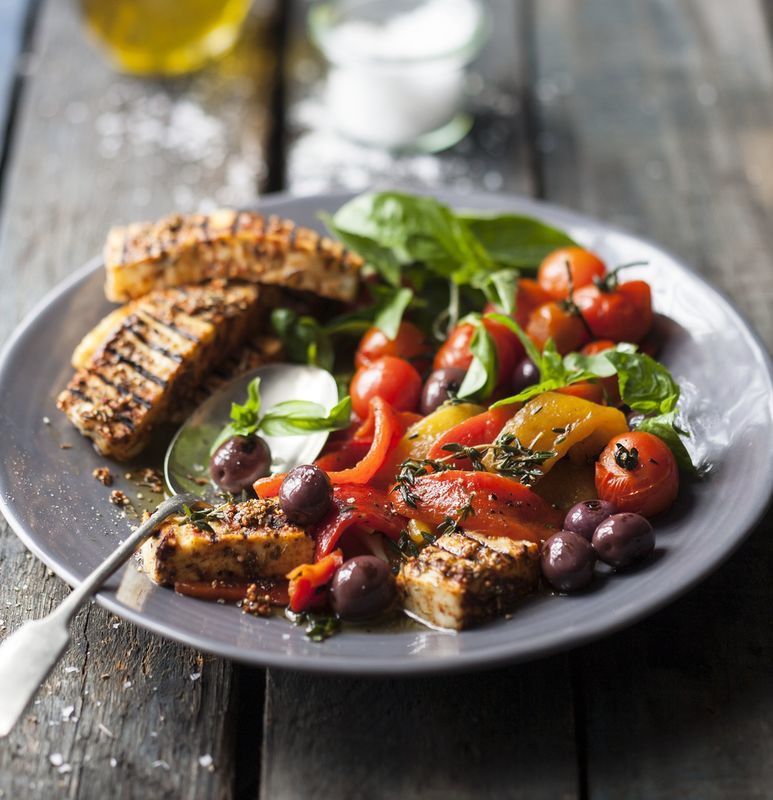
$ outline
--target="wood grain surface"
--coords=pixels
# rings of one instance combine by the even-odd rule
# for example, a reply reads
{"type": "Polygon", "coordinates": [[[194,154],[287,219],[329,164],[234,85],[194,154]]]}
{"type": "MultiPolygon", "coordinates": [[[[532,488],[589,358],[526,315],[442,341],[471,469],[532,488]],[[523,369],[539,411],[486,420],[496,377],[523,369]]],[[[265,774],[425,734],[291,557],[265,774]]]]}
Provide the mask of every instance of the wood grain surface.
{"type": "MultiPolygon", "coordinates": [[[[107,228],[115,222],[154,217],[173,210],[242,203],[253,197],[266,176],[265,149],[270,135],[268,111],[273,91],[275,61],[265,45],[273,24],[271,7],[258,7],[237,50],[215,69],[176,82],[142,81],[115,74],[98,50],[85,40],[75,3],[50,1],[40,7],[31,44],[33,55],[16,109],[9,157],[3,180],[4,203],[0,229],[0,336],[4,337],[44,292],[100,250],[107,228]]],[[[92,605],[75,619],[73,646],[41,691],[37,702],[9,739],[0,744],[0,790],[8,798],[65,796],[74,798],[137,797],[214,798],[231,797],[236,784],[235,763],[245,755],[234,743],[240,707],[232,702],[234,681],[244,680],[229,662],[201,654],[148,634],[92,605]]],[[[6,634],[27,618],[43,615],[66,594],[65,586],[27,553],[3,522],[0,538],[0,633],[6,634]]],[[[256,758],[250,753],[246,759],[248,778],[256,758]]],[[[249,740],[257,748],[258,735],[249,740]]]]}
{"type": "MultiPolygon", "coordinates": [[[[477,122],[469,138],[442,155],[392,156],[345,142],[332,131],[320,95],[321,65],[305,39],[307,2],[259,3],[236,51],[215,67],[180,81],[138,80],[116,74],[82,32],[75,2],[9,0],[0,10],[0,132],[0,283],[0,341],[44,292],[98,250],[108,225],[180,210],[244,203],[266,187],[303,193],[393,185],[519,192],[566,204],[633,230],[671,249],[728,294],[773,347],[773,66],[770,4],[759,0],[585,0],[491,0],[495,35],[469,81],[477,122]],[[34,24],[24,39],[26,9],[32,8],[34,24]]],[[[243,668],[159,639],[90,606],[76,619],[72,647],[13,736],[0,743],[0,797],[403,798],[765,798],[773,795],[773,627],[773,548],[770,516],[724,568],[682,600],[626,631],[572,653],[496,672],[422,680],[345,680],[243,668]]],[[[66,590],[0,522],[0,636],[59,602],[66,590]]]]}

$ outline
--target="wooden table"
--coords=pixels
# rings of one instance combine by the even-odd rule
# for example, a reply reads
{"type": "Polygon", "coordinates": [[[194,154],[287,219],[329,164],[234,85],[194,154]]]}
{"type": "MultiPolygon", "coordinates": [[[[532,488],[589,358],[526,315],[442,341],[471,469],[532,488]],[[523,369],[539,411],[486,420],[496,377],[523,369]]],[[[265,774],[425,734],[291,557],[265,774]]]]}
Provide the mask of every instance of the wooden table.
{"type": "MultiPolygon", "coordinates": [[[[574,207],[651,237],[679,255],[732,297],[770,346],[773,340],[773,79],[770,4],[754,0],[534,0],[493,2],[496,34],[478,66],[479,122],[470,138],[443,155],[396,158],[343,143],[326,130],[318,90],[319,67],[304,38],[305,3],[259,2],[237,50],[214,68],[177,82],[137,80],[117,75],[84,36],[74,2],[6,0],[0,6],[0,333],[4,339],[41,294],[98,251],[110,223],[251,200],[257,192],[383,186],[479,188],[519,192],[574,207]]],[[[247,668],[159,639],[91,605],[76,618],[74,644],[12,736],[0,744],[0,795],[10,798],[359,798],[765,798],[773,796],[773,529],[769,518],[725,566],[691,594],[638,625],[601,642],[542,661],[479,675],[396,681],[342,680],[247,668]]],[[[0,540],[0,635],[49,610],[68,591],[3,525],[0,540]]]]}

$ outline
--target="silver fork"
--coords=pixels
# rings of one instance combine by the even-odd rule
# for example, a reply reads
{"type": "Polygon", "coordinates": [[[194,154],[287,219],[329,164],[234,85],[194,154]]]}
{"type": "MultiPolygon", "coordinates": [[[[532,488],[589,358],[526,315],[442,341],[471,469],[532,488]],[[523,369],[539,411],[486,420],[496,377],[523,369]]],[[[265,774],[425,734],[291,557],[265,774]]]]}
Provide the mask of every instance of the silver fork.
{"type": "Polygon", "coordinates": [[[45,679],[64,651],[70,639],[69,622],[81,606],[130,556],[165,518],[181,511],[184,505],[193,506],[201,501],[194,494],[179,494],[162,502],[148,520],[139,527],[48,615],[43,618],[25,623],[0,643],[0,738],[8,735],[45,679]]]}

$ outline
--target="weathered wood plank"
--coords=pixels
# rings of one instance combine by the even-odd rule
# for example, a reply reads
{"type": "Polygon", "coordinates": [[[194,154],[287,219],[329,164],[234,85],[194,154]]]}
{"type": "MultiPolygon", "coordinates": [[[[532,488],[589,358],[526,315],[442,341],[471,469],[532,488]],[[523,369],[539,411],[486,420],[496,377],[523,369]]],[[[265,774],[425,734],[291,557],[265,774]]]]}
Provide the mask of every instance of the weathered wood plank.
{"type": "Polygon", "coordinates": [[[269,670],[261,797],[275,799],[344,797],[351,798],[424,798],[434,800],[449,798],[574,798],[576,782],[573,759],[573,729],[566,722],[571,703],[564,659],[557,657],[530,666],[468,676],[376,681],[307,677],[299,674],[269,670]]]}
{"type": "MultiPolygon", "coordinates": [[[[48,288],[98,251],[109,224],[169,212],[249,200],[265,175],[264,152],[270,124],[266,115],[274,77],[267,27],[272,13],[270,4],[259,5],[240,46],[219,65],[190,78],[171,82],[130,79],[113,73],[98,50],[84,41],[76,4],[51,1],[43,5],[33,44],[33,68],[23,88],[4,194],[5,198],[0,240],[0,338],[5,338],[19,318],[48,288]]],[[[234,730],[240,700],[231,694],[235,668],[229,663],[165,641],[118,620],[93,605],[75,620],[73,646],[41,691],[36,705],[0,750],[0,793],[7,797],[231,797],[234,785],[234,730]]],[[[4,635],[26,619],[44,614],[65,594],[64,585],[30,556],[3,523],[0,544],[0,635],[4,635]]]]}
{"type": "MultiPolygon", "coordinates": [[[[578,789],[571,688],[567,660],[560,657],[497,672],[459,677],[400,681],[334,680],[271,670],[267,684],[261,797],[273,800],[298,797],[555,798],[575,797],[578,789]]],[[[485,108],[471,138],[446,153],[435,156],[392,156],[345,142],[324,127],[324,111],[319,107],[316,65],[302,40],[303,6],[296,6],[289,65],[288,116],[295,126],[287,143],[287,187],[300,193],[337,187],[358,190],[374,186],[432,187],[442,184],[462,189],[479,186],[530,193],[535,189],[520,101],[522,20],[520,3],[495,2],[496,37],[478,67],[490,82],[480,103],[485,108]]]]}
{"type": "Polygon", "coordinates": [[[32,6],[31,0],[6,0],[0,7],[0,168],[2,168],[1,160],[6,146],[5,139],[13,109],[14,90],[19,72],[22,67],[20,62],[24,46],[24,37],[26,25],[32,6]]]}
{"type": "MultiPolygon", "coordinates": [[[[732,296],[753,321],[767,343],[773,345],[773,235],[769,222],[773,206],[770,138],[773,125],[771,46],[761,7],[756,1],[683,3],[591,0],[581,6],[567,0],[535,3],[536,104],[538,108],[543,171],[547,197],[631,227],[671,248],[732,296]]],[[[770,680],[773,640],[770,623],[773,589],[770,579],[772,518],[768,519],[722,570],[680,602],[634,628],[577,653],[578,681],[587,713],[588,787],[591,798],[769,797],[773,780],[773,685],[770,680]]]]}

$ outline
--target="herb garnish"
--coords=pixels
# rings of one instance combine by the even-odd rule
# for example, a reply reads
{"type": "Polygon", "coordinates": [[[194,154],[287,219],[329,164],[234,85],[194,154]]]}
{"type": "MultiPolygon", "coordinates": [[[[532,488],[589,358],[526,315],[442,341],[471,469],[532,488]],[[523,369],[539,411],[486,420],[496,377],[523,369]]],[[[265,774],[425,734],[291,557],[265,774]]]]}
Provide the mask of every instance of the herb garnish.
{"type": "Polygon", "coordinates": [[[203,506],[192,510],[188,505],[183,505],[182,511],[187,523],[193,525],[197,530],[215,535],[215,531],[209,523],[210,520],[220,520],[224,519],[224,515],[221,509],[214,506],[203,506]]]}
{"type": "Polygon", "coordinates": [[[260,378],[255,378],[248,384],[248,398],[244,404],[233,403],[231,409],[231,421],[215,439],[210,452],[214,452],[224,441],[236,435],[247,436],[252,435],[260,431],[270,436],[284,436],[301,435],[312,432],[337,430],[345,427],[350,423],[351,413],[351,399],[347,396],[327,411],[319,404],[311,401],[301,400],[285,401],[277,404],[261,415],[260,378]]]}
{"type": "Polygon", "coordinates": [[[473,471],[491,471],[517,480],[526,486],[530,485],[543,475],[538,466],[556,455],[556,451],[533,451],[523,445],[514,435],[505,433],[500,435],[494,442],[472,446],[467,446],[452,442],[444,444],[441,448],[449,454],[436,459],[407,459],[400,464],[395,485],[392,490],[397,492],[405,504],[412,508],[417,508],[418,499],[413,490],[416,480],[431,473],[457,469],[454,462],[463,459],[469,459],[473,471]],[[485,464],[484,459],[488,453],[491,457],[491,469],[485,464]]]}
{"type": "Polygon", "coordinates": [[[312,612],[303,612],[297,613],[293,612],[288,608],[285,613],[288,618],[295,624],[305,626],[305,634],[312,642],[321,642],[338,632],[341,625],[340,621],[337,617],[330,615],[317,614],[312,612]]]}
{"type": "Polygon", "coordinates": [[[474,516],[475,512],[470,500],[464,506],[457,510],[456,515],[456,519],[450,516],[446,516],[441,524],[437,528],[438,534],[442,535],[454,533],[461,533],[463,530],[463,524],[469,516],[474,516]]]}

